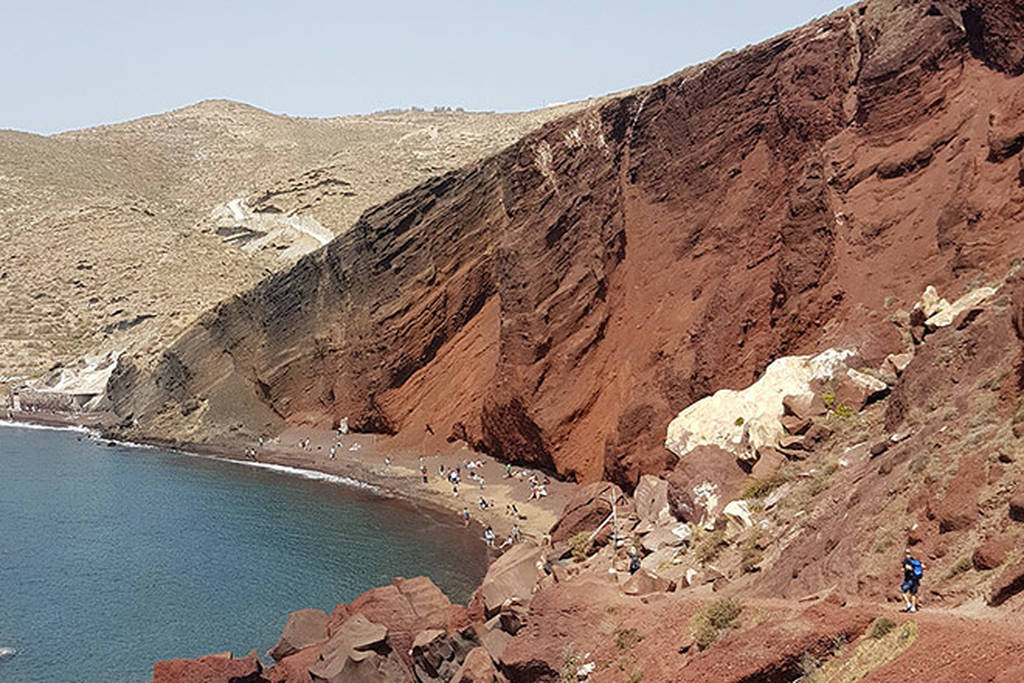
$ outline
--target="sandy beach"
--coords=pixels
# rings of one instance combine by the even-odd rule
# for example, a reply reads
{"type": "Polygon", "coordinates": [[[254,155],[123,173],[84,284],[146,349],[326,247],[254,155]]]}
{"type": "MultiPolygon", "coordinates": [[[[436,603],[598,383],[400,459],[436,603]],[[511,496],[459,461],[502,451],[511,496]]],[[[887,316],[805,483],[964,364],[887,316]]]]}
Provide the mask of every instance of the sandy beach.
{"type": "MultiPolygon", "coordinates": [[[[537,540],[554,524],[572,492],[573,484],[549,478],[542,472],[516,466],[511,467],[513,477],[507,477],[505,464],[460,444],[450,444],[438,439],[427,439],[418,447],[381,435],[347,434],[292,426],[275,437],[253,442],[201,444],[145,439],[138,443],[209,457],[242,461],[253,460],[246,455],[247,449],[256,449],[256,462],[309,470],[351,479],[378,488],[384,495],[460,515],[464,508],[469,511],[471,523],[493,527],[499,546],[508,536],[517,523],[523,536],[537,540]],[[533,474],[541,481],[548,480],[545,497],[532,500],[529,477],[533,474]],[[461,480],[456,497],[446,475],[456,467],[460,468],[461,480]],[[427,471],[427,482],[423,483],[420,457],[427,471]],[[519,516],[509,514],[509,505],[514,505],[519,516]],[[483,479],[483,486],[471,477],[471,472],[483,479]],[[489,504],[485,509],[480,506],[481,497],[489,504]],[[329,457],[333,445],[336,457],[329,457]]],[[[90,427],[102,432],[102,425],[108,422],[110,415],[14,412],[9,416],[13,423],[28,423],[54,427],[90,427]]]]}

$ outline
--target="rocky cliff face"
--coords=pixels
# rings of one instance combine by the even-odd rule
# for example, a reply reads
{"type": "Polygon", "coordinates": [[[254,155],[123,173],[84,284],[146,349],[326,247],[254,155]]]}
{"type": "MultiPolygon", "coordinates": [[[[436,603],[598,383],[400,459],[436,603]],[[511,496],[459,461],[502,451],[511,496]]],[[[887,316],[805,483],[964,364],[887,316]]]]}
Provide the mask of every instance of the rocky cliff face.
{"type": "Polygon", "coordinates": [[[138,421],[137,431],[202,439],[217,438],[236,428],[256,432],[296,423],[327,425],[345,416],[356,430],[417,434],[427,426],[505,459],[547,467],[588,481],[606,476],[631,488],[642,473],[660,473],[676,459],[663,445],[667,425],[679,410],[720,388],[748,386],[774,358],[833,346],[853,349],[876,365],[891,348],[896,328],[877,313],[891,296],[912,302],[929,282],[954,293],[1007,269],[1024,242],[1024,87],[1023,16],[1012,2],[877,0],[838,12],[810,25],[547,125],[492,158],[425,183],[364,214],[353,230],[206,315],[152,364],[124,357],[108,388],[120,414],[138,421]]]}

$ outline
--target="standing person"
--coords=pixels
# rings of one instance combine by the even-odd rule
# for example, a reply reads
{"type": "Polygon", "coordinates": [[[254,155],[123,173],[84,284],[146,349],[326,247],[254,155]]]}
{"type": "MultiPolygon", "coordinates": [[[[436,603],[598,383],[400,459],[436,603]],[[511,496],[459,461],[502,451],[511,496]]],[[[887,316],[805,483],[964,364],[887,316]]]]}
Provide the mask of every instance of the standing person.
{"type": "Polygon", "coordinates": [[[924,565],[920,561],[913,557],[909,548],[905,550],[904,559],[902,565],[904,576],[901,586],[901,593],[906,605],[903,612],[916,612],[918,608],[917,594],[920,586],[920,582],[923,575],[924,565]]]}
{"type": "Polygon", "coordinates": [[[489,548],[493,548],[494,546],[495,535],[491,526],[489,525],[485,530],[484,535],[484,539],[486,543],[489,548]]]}
{"type": "Polygon", "coordinates": [[[639,555],[635,546],[631,546],[628,553],[629,561],[629,574],[635,574],[640,569],[641,563],[639,555]]]}
{"type": "Polygon", "coordinates": [[[461,513],[461,516],[464,523],[464,526],[468,527],[470,520],[470,515],[468,509],[464,507],[461,513]]]}
{"type": "Polygon", "coordinates": [[[421,471],[422,481],[424,484],[428,483],[428,473],[427,468],[425,465],[421,465],[421,471]]]}
{"type": "Polygon", "coordinates": [[[521,539],[521,532],[518,524],[514,524],[512,528],[511,537],[513,543],[519,543],[521,539]]]}
{"type": "Polygon", "coordinates": [[[505,478],[512,478],[513,474],[512,473],[512,467],[511,463],[506,463],[505,470],[505,478]]]}

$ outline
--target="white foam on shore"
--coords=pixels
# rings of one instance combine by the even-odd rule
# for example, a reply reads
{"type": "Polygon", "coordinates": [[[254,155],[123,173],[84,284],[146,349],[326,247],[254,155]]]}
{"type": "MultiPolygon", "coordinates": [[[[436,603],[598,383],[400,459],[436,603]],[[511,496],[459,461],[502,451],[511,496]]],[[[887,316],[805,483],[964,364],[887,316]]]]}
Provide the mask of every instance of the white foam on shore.
{"type": "Polygon", "coordinates": [[[0,428],[30,429],[35,430],[66,431],[76,432],[86,434],[93,438],[100,438],[100,433],[96,430],[80,425],[52,425],[29,422],[5,420],[0,420],[0,428]]]}
{"type": "Polygon", "coordinates": [[[382,496],[387,496],[386,490],[375,485],[345,476],[326,473],[316,470],[306,469],[271,463],[237,460],[233,459],[215,458],[219,460],[245,466],[260,468],[313,480],[319,480],[371,491],[382,496]]]}
{"type": "Polygon", "coordinates": [[[346,476],[330,474],[316,470],[306,469],[277,464],[213,456],[176,449],[171,447],[111,439],[103,436],[99,431],[78,425],[46,425],[35,423],[16,421],[0,420],[0,427],[26,429],[76,432],[86,434],[92,439],[102,442],[133,449],[155,450],[170,453],[265,469],[307,479],[324,481],[369,491],[383,497],[391,497],[390,493],[385,489],[370,483],[346,476]]]}

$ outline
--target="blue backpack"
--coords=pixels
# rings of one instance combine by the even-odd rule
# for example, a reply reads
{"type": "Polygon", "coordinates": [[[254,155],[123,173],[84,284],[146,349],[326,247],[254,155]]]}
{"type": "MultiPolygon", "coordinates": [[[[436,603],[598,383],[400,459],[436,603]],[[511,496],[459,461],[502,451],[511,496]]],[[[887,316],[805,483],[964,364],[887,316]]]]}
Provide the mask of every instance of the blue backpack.
{"type": "Polygon", "coordinates": [[[922,578],[923,574],[923,568],[922,564],[919,560],[911,558],[907,561],[910,563],[914,577],[918,579],[922,578]]]}

